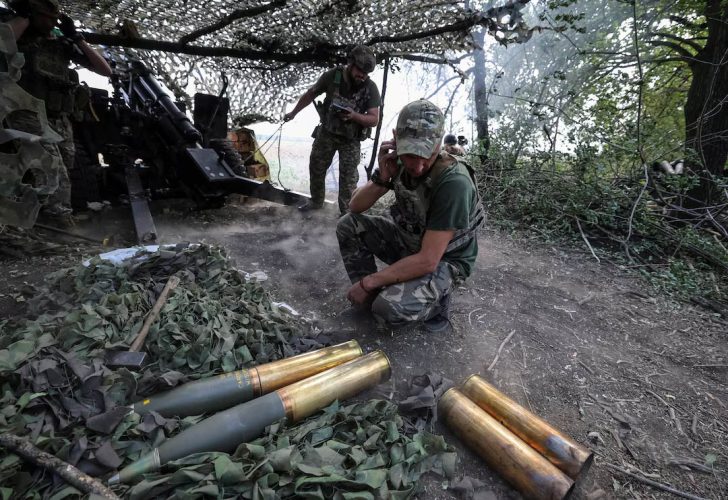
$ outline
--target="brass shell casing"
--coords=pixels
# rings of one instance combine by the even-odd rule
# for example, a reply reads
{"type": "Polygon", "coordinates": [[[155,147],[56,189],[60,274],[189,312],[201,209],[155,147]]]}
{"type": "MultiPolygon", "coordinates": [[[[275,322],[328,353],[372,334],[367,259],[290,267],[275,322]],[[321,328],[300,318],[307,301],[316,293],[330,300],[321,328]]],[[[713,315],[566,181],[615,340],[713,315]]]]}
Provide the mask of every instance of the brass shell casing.
{"type": "Polygon", "coordinates": [[[462,384],[460,391],[482,409],[494,418],[574,480],[586,474],[593,460],[593,453],[502,393],[478,375],[472,375],[462,384]]]}
{"type": "Polygon", "coordinates": [[[448,427],[467,445],[479,455],[497,472],[518,490],[524,497],[539,500],[553,500],[567,498],[573,490],[574,482],[536,451],[512,433],[458,390],[453,387],[440,398],[438,409],[448,427]]]}
{"type": "Polygon", "coordinates": [[[381,351],[376,351],[335,367],[323,372],[280,389],[276,391],[282,400],[287,418],[293,422],[298,421],[312,414],[337,400],[342,400],[352,396],[389,378],[391,373],[390,363],[386,355],[381,351]]]}
{"type": "Polygon", "coordinates": [[[257,397],[329,369],[356,358],[360,357],[363,353],[361,348],[355,339],[344,343],[276,361],[255,367],[248,370],[252,382],[254,395],[257,397]]]}

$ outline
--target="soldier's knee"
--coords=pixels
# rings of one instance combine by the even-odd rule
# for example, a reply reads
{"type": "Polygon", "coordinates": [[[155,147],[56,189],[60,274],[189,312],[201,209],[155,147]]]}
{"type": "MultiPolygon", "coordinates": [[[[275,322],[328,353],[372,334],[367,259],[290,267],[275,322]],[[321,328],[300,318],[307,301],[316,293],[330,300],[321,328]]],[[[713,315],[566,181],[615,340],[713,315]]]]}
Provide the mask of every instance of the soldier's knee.
{"type": "Polygon", "coordinates": [[[359,214],[347,213],[338,219],[336,230],[337,239],[340,241],[350,238],[355,233],[354,228],[355,227],[354,216],[359,214]]]}
{"type": "Polygon", "coordinates": [[[385,294],[380,294],[372,304],[371,311],[374,317],[380,322],[386,323],[391,326],[399,326],[419,320],[419,311],[408,307],[400,301],[385,294]]]}

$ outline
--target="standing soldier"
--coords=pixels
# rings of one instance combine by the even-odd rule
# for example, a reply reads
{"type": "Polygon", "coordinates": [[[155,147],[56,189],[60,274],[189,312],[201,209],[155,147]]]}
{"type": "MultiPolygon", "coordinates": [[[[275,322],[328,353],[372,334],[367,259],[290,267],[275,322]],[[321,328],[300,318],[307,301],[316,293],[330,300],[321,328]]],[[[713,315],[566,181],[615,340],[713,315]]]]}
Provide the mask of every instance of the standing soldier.
{"type": "MultiPolygon", "coordinates": [[[[8,22],[17,41],[18,51],[23,53],[25,60],[19,86],[35,97],[44,101],[48,122],[53,129],[62,136],[62,141],[55,145],[48,145],[49,152],[61,158],[63,165],[58,175],[58,189],[51,195],[43,209],[44,214],[66,224],[71,221],[71,190],[67,169],[73,168],[75,150],[73,138],[73,131],[70,119],[85,91],[79,86],[77,73],[69,68],[71,60],[109,78],[112,71],[105,59],[86,43],[70,17],[61,13],[57,0],[11,0],[8,4],[15,14],[8,22]]],[[[8,119],[9,125],[18,130],[40,135],[40,123],[31,111],[17,111],[8,119]]]]}
{"type": "Polygon", "coordinates": [[[292,119],[322,93],[326,94],[323,104],[316,104],[322,122],[314,131],[314,138],[309,165],[311,201],[298,208],[303,212],[323,208],[325,193],[325,176],[335,153],[339,152],[339,194],[338,201],[340,212],[345,213],[359,177],[358,171],[361,149],[360,142],[369,137],[370,128],[377,126],[380,112],[381,98],[376,84],[369,79],[368,74],[374,70],[376,63],[375,55],[370,48],[361,45],[354,48],[349,54],[347,66],[334,68],[324,73],[314,85],[299,100],[292,111],[284,115],[284,120],[288,121],[292,119]]]}

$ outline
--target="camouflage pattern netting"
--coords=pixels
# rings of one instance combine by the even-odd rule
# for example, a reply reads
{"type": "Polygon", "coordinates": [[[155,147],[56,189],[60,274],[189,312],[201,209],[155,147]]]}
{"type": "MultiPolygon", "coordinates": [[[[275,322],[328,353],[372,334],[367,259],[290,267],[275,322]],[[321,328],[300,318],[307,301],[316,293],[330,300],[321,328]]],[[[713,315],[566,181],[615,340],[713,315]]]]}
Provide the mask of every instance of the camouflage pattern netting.
{"type": "Polygon", "coordinates": [[[359,43],[369,45],[380,59],[386,54],[402,59],[430,59],[441,62],[457,53],[472,49],[473,41],[470,32],[474,25],[482,25],[501,43],[521,41],[530,37],[531,31],[525,26],[520,11],[530,0],[519,0],[482,12],[465,9],[462,2],[421,0],[406,2],[393,1],[355,2],[336,0],[313,2],[307,0],[230,2],[222,0],[200,0],[193,2],[138,0],[69,1],[62,2],[63,8],[87,30],[129,38],[137,37],[147,40],[168,42],[168,52],[135,50],[179,98],[184,98],[184,90],[192,80],[200,91],[217,94],[221,85],[220,72],[225,71],[230,78],[229,94],[233,118],[248,114],[264,115],[273,121],[280,120],[286,105],[296,100],[321,72],[321,68],[344,63],[349,50],[359,43]],[[232,49],[246,53],[247,57],[212,57],[178,53],[186,46],[215,49],[232,49]],[[445,25],[453,28],[440,31],[445,25]]]}
{"type": "Polygon", "coordinates": [[[0,223],[26,228],[32,227],[39,212],[42,200],[56,191],[59,184],[59,175],[64,171],[59,154],[52,154],[61,138],[49,125],[43,101],[37,99],[25,91],[17,84],[24,61],[23,55],[18,53],[16,44],[10,28],[7,24],[0,23],[0,145],[5,149],[11,141],[16,145],[5,152],[0,152],[0,164],[3,168],[0,180],[0,223]],[[18,116],[23,112],[30,123],[30,127],[36,134],[24,132],[13,128],[6,128],[2,125],[10,115],[18,116]],[[34,183],[30,184],[22,181],[30,171],[33,175],[34,183]]]}
{"type": "MultiPolygon", "coordinates": [[[[154,413],[143,416],[128,413],[127,405],[149,395],[193,379],[261,364],[331,343],[321,335],[316,336],[309,325],[277,307],[259,283],[237,270],[219,247],[200,246],[169,248],[137,256],[118,266],[96,257],[83,265],[57,272],[48,277],[46,288],[29,293],[26,317],[0,321],[0,431],[26,437],[38,447],[74,465],[86,473],[104,478],[147,453],[162,440],[199,421],[201,416],[165,419],[154,413]],[[167,300],[143,347],[154,362],[138,373],[121,368],[113,371],[104,364],[105,349],[127,349],[170,275],[177,275],[182,281],[167,300]]],[[[214,453],[189,456],[133,485],[114,487],[117,493],[132,498],[149,498],[154,495],[175,498],[229,497],[239,495],[245,498],[289,498],[305,493],[314,498],[404,498],[416,490],[418,477],[431,470],[451,478],[456,456],[440,437],[408,427],[391,403],[374,401],[340,407],[336,404],[291,428],[273,425],[261,439],[240,446],[234,454],[214,453]]],[[[83,496],[73,487],[54,480],[52,475],[5,451],[0,459],[0,497],[5,498],[76,498],[83,496]]]]}

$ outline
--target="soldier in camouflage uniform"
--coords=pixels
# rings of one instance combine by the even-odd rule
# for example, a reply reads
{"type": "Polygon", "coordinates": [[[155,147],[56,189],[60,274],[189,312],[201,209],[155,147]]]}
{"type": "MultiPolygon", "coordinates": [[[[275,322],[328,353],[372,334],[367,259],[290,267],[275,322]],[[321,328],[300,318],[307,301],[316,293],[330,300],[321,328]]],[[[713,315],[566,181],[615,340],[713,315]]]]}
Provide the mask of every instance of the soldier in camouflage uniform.
{"type": "Polygon", "coordinates": [[[359,178],[358,167],[361,157],[361,142],[369,136],[369,129],[378,125],[381,100],[377,86],[368,77],[368,73],[372,72],[376,64],[375,54],[366,46],[357,46],[350,52],[348,66],[335,68],[324,73],[319,79],[299,100],[292,111],[283,116],[285,121],[291,120],[320,94],[326,94],[323,104],[317,104],[317,109],[321,118],[321,123],[315,130],[309,166],[311,201],[298,208],[303,211],[323,208],[325,192],[325,176],[336,152],[339,152],[339,194],[338,201],[340,212],[345,213],[353,191],[356,187],[359,178]]]}
{"type": "Polygon", "coordinates": [[[419,100],[406,105],[399,114],[395,138],[382,143],[378,155],[379,168],[374,171],[370,181],[355,191],[350,203],[350,213],[341,218],[337,227],[337,236],[343,261],[352,284],[346,297],[355,305],[368,307],[379,322],[397,326],[422,320],[429,331],[443,331],[449,328],[449,301],[454,284],[470,276],[478,251],[476,233],[485,218],[472,169],[460,160],[440,150],[443,134],[444,116],[438,108],[427,100],[419,100]],[[387,217],[362,214],[390,189],[394,191],[396,200],[387,217]],[[389,266],[377,271],[375,256],[389,266]]]}
{"type": "MultiPolygon", "coordinates": [[[[70,212],[71,188],[67,170],[73,167],[75,151],[71,117],[83,95],[76,72],[68,69],[71,61],[81,64],[103,76],[111,76],[111,69],[105,59],[85,42],[82,35],[77,32],[73,20],[61,12],[57,0],[16,0],[8,3],[16,15],[8,21],[14,33],[19,51],[23,53],[25,61],[18,85],[33,96],[44,101],[49,125],[63,138],[58,144],[44,144],[51,155],[60,156],[64,167],[59,170],[58,188],[49,198],[43,208],[43,213],[67,223],[70,212]]],[[[39,122],[32,112],[18,111],[7,118],[10,127],[41,136],[39,122]]]]}

